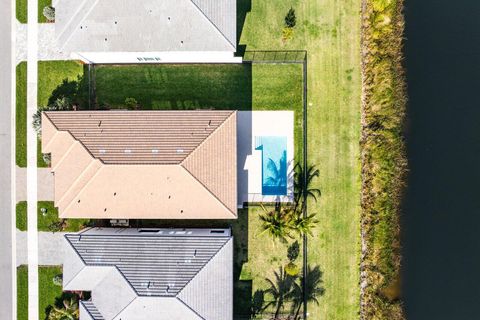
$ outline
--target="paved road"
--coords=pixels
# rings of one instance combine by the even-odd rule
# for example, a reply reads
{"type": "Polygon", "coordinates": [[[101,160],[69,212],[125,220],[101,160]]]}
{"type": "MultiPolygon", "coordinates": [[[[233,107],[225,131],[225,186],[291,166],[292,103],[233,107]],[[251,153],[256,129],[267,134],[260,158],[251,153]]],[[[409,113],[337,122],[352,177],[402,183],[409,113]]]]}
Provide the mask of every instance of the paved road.
{"type": "Polygon", "coordinates": [[[12,39],[12,1],[0,1],[0,11],[4,18],[0,20],[0,39],[2,39],[2,44],[0,48],[0,151],[0,228],[0,282],[2,286],[2,290],[0,290],[0,319],[13,319],[13,280],[12,243],[12,171],[13,155],[11,151],[12,145],[11,125],[12,111],[12,77],[12,44],[10,40],[12,39]]]}

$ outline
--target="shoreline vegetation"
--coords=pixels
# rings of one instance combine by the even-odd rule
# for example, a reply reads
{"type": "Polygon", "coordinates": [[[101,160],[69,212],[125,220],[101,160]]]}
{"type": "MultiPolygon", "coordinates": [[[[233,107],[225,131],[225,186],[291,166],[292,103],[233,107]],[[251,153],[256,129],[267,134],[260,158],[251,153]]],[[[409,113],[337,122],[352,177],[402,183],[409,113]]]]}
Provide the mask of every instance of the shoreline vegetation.
{"type": "Polygon", "coordinates": [[[403,131],[404,131],[405,111],[407,98],[402,60],[404,21],[403,12],[403,0],[363,0],[362,5],[362,127],[361,150],[362,172],[362,202],[361,235],[362,242],[361,275],[360,319],[387,319],[392,320],[405,319],[401,298],[400,287],[401,246],[400,241],[400,221],[401,200],[405,183],[407,164],[403,131]]]}

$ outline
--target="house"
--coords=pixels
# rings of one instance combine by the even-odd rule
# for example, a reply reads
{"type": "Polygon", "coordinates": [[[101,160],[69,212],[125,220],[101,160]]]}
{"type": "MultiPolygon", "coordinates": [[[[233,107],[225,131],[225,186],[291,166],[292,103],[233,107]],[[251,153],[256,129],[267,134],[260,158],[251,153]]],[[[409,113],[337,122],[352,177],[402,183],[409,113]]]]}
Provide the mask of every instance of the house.
{"type": "Polygon", "coordinates": [[[146,319],[153,320],[167,319],[172,320],[227,320],[233,318],[233,239],[229,229],[173,229],[91,228],[76,234],[65,234],[66,244],[65,261],[63,267],[63,290],[68,291],[87,291],[91,293],[91,300],[80,302],[80,320],[111,320],[115,319],[142,320],[146,319]]]}
{"type": "Polygon", "coordinates": [[[197,110],[193,111],[118,111],[51,111],[42,113],[42,153],[51,153],[51,170],[54,175],[54,201],[61,218],[130,219],[237,219],[237,152],[236,111],[197,110]]]}
{"type": "Polygon", "coordinates": [[[241,62],[241,58],[234,56],[237,41],[236,24],[236,0],[165,0],[161,1],[151,0],[124,0],[120,1],[108,0],[59,0],[55,5],[56,10],[55,29],[57,44],[61,52],[73,52],[73,58],[82,60],[87,63],[133,63],[192,62],[241,62]]]}

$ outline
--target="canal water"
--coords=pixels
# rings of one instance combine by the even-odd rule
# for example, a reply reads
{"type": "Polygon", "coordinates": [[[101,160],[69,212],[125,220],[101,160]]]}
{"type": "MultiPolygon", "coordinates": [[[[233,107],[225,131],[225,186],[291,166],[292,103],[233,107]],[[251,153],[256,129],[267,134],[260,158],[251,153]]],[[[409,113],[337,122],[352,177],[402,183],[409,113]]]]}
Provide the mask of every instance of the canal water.
{"type": "Polygon", "coordinates": [[[480,4],[480,0],[405,0],[406,10],[406,63],[409,101],[408,109],[407,144],[410,172],[402,219],[403,252],[404,256],[402,283],[406,314],[409,320],[422,319],[449,320],[480,319],[480,4]]]}

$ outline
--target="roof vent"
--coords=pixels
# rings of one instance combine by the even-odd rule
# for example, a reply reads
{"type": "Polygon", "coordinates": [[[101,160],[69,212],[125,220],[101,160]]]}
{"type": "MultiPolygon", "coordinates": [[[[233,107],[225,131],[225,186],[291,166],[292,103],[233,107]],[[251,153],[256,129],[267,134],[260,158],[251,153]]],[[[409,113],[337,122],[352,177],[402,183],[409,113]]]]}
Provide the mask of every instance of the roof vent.
{"type": "Polygon", "coordinates": [[[178,153],[182,153],[185,151],[182,149],[177,149],[176,152],[178,153]]]}
{"type": "Polygon", "coordinates": [[[131,149],[126,149],[125,148],[124,153],[131,153],[132,152],[131,149]]]}
{"type": "Polygon", "coordinates": [[[152,149],[152,153],[159,153],[159,150],[157,149],[152,149]]]}

